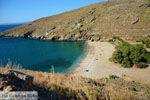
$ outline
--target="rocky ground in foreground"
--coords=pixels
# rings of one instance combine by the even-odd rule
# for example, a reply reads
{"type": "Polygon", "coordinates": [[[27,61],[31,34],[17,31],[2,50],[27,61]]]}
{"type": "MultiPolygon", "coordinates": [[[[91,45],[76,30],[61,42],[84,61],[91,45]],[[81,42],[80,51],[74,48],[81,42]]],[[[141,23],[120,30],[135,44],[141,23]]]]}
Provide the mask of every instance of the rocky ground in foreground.
{"type": "Polygon", "coordinates": [[[38,91],[39,95],[41,99],[44,97],[46,97],[42,100],[46,100],[46,98],[50,98],[48,99],[50,100],[52,99],[48,96],[54,97],[52,100],[63,100],[64,97],[64,100],[107,100],[105,99],[114,100],[149,100],[150,98],[150,85],[148,85],[129,80],[112,75],[106,78],[103,78],[99,80],[93,80],[88,78],[84,78],[76,76],[64,74],[55,74],[39,72],[26,70],[21,70],[15,69],[17,70],[33,76],[33,82],[31,80],[29,81],[23,79],[19,76],[11,72],[5,70],[8,70],[6,69],[0,68],[0,87],[1,85],[0,91],[34,91],[38,91]]]}
{"type": "Polygon", "coordinates": [[[150,7],[150,1],[148,0],[109,0],[106,2],[104,2],[91,5],[67,12],[53,16],[45,17],[19,27],[14,28],[4,32],[2,36],[12,37],[16,37],[33,38],[45,40],[88,40],[97,41],[101,39],[108,39],[115,35],[115,36],[119,36],[125,39],[130,40],[137,40],[145,38],[150,38],[150,7]]]}

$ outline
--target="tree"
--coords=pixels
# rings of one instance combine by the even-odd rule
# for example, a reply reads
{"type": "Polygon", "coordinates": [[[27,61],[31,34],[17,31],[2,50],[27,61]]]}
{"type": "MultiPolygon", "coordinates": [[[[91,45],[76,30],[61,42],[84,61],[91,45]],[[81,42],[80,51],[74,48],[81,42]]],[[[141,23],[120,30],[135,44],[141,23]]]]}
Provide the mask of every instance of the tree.
{"type": "Polygon", "coordinates": [[[133,67],[131,66],[135,65],[140,68],[146,67],[148,63],[149,65],[150,61],[150,52],[149,52],[141,45],[132,45],[126,42],[120,42],[122,43],[117,46],[116,46],[115,50],[116,49],[113,54],[111,58],[110,57],[111,61],[119,63],[124,67],[133,67]]]}

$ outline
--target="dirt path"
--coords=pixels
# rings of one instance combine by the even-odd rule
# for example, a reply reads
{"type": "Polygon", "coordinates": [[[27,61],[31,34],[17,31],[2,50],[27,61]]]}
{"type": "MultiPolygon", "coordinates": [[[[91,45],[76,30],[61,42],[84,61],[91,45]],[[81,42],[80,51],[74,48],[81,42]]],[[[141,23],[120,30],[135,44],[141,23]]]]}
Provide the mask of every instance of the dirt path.
{"type": "Polygon", "coordinates": [[[111,44],[107,42],[88,42],[89,48],[88,46],[88,51],[86,56],[80,64],[74,71],[76,75],[81,75],[81,76],[90,78],[97,79],[108,76],[109,75],[115,75],[120,76],[125,75],[130,77],[136,80],[146,83],[150,83],[150,67],[146,68],[147,69],[130,68],[123,68],[118,64],[113,63],[109,61],[110,56],[111,57],[114,50],[114,45],[111,44]]]}

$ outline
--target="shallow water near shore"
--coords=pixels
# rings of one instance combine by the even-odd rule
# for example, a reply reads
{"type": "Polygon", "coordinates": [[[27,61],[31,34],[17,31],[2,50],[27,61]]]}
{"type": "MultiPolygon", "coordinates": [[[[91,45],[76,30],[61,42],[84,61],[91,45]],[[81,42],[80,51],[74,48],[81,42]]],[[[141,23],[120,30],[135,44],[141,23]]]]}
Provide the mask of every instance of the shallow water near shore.
{"type": "Polygon", "coordinates": [[[43,41],[30,39],[16,38],[0,38],[0,66],[6,66],[7,63],[13,67],[15,66],[13,65],[18,65],[25,69],[40,71],[47,72],[51,72],[53,68],[52,67],[53,65],[55,73],[63,73],[67,72],[71,69],[75,67],[80,61],[80,59],[82,59],[85,52],[86,46],[86,42],[84,41],[77,41],[69,42],[63,41],[59,42],[47,41],[43,41]]]}

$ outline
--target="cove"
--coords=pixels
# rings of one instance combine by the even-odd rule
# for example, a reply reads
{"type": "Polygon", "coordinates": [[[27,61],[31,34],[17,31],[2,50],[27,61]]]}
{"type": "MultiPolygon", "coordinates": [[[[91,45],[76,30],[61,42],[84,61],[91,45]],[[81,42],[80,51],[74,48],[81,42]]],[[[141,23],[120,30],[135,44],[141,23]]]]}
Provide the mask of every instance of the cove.
{"type": "Polygon", "coordinates": [[[31,70],[46,72],[51,72],[52,67],[53,65],[55,73],[63,73],[67,72],[74,67],[81,61],[79,60],[83,58],[86,47],[86,42],[84,41],[75,41],[71,42],[63,41],[59,42],[49,41],[43,41],[31,39],[15,38],[0,38],[0,66],[6,66],[6,64],[10,64],[13,68],[14,65],[18,65],[22,67],[22,69],[26,69],[31,70]]]}

